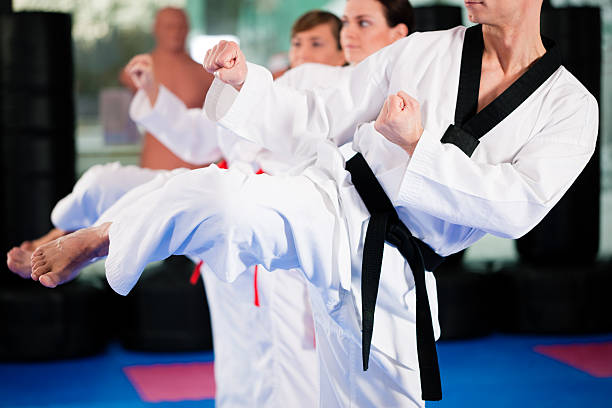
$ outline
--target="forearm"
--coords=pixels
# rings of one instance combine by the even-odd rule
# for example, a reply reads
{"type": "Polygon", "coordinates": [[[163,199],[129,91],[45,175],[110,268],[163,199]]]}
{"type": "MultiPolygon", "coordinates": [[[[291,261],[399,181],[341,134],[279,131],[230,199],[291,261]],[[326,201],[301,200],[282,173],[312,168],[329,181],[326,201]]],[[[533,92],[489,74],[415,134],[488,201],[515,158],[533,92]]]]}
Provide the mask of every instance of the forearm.
{"type": "Polygon", "coordinates": [[[386,95],[388,85],[384,72],[377,72],[375,63],[360,65],[359,70],[346,69],[345,75],[331,86],[298,91],[272,82],[272,76],[263,68],[250,63],[247,77],[240,92],[216,79],[207,96],[205,107],[208,116],[242,137],[273,151],[301,156],[312,153],[317,142],[323,139],[328,139],[338,146],[351,140],[357,124],[375,118],[386,95]]]}
{"type": "Polygon", "coordinates": [[[478,162],[467,156],[454,146],[441,144],[437,138],[425,134],[419,143],[407,167],[397,199],[398,204],[419,209],[451,223],[476,228],[502,237],[515,238],[522,236],[537,224],[559,200],[578,176],[593,153],[594,145],[564,144],[555,144],[548,141],[536,141],[529,143],[513,161],[502,163],[492,163],[478,162]]]}

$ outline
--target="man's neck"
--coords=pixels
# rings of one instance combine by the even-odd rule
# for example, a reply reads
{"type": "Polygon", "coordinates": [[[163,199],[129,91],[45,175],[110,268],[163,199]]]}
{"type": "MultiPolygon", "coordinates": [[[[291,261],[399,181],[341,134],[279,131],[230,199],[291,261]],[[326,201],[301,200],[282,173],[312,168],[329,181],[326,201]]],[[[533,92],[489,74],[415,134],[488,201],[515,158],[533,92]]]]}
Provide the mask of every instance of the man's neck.
{"type": "Polygon", "coordinates": [[[509,75],[526,70],[535,61],[545,54],[546,50],[541,40],[539,24],[539,13],[537,16],[527,17],[523,19],[517,24],[510,26],[483,25],[484,51],[483,61],[492,64],[498,64],[505,74],[509,75]]]}

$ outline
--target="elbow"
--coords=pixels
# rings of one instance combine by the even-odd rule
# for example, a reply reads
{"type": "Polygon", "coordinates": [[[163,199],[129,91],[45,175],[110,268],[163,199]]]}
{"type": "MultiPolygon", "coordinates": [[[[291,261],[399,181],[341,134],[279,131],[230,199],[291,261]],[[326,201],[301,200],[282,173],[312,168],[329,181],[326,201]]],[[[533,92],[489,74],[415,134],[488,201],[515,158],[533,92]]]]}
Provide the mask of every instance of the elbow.
{"type": "Polygon", "coordinates": [[[503,238],[513,239],[517,239],[522,237],[538,225],[551,208],[531,208],[524,211],[509,211],[501,216],[495,225],[499,226],[495,231],[491,231],[492,234],[503,238]]]}

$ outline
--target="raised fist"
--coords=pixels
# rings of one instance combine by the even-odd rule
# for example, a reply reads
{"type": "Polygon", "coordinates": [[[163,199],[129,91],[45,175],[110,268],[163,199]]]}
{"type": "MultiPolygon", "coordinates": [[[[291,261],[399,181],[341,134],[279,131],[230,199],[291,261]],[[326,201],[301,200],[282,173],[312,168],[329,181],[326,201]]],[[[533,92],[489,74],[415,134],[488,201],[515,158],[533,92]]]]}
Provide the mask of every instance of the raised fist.
{"type": "Polygon", "coordinates": [[[153,61],[151,55],[147,54],[140,54],[132,58],[125,68],[126,71],[137,88],[142,89],[148,93],[158,90],[158,84],[155,78],[153,68],[153,61]]]}
{"type": "Polygon", "coordinates": [[[385,102],[374,125],[375,129],[391,142],[398,145],[412,155],[423,132],[420,108],[418,101],[402,91],[394,95],[390,95],[385,102]]]}
{"type": "Polygon", "coordinates": [[[231,85],[239,91],[246,78],[247,72],[247,67],[244,55],[236,42],[220,41],[217,45],[207,51],[203,64],[204,68],[210,73],[214,74],[222,81],[227,84],[231,85]]]}

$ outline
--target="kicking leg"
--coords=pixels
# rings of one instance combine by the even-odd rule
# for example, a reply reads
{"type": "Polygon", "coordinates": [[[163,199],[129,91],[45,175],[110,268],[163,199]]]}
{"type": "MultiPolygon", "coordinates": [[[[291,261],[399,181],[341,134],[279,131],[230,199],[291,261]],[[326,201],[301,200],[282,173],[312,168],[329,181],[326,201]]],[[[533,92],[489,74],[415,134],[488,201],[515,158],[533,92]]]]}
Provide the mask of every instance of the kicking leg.
{"type": "MultiPolygon", "coordinates": [[[[148,169],[142,169],[135,166],[120,166],[117,162],[112,164],[95,166],[88,170],[75,186],[73,192],[59,202],[52,213],[52,220],[54,224],[75,230],[88,227],[98,220],[99,216],[104,212],[119,213],[124,206],[128,205],[137,198],[164,185],[166,181],[178,174],[187,171],[187,169],[178,169],[171,171],[156,171],[148,169]]],[[[7,252],[7,264],[10,270],[24,278],[30,278],[32,273],[31,264],[31,256],[35,249],[68,233],[65,229],[54,228],[48,234],[34,241],[27,241],[7,252]]]]}
{"type": "Polygon", "coordinates": [[[101,222],[113,221],[109,231],[110,244],[106,267],[107,278],[112,288],[123,295],[129,292],[148,263],[176,254],[192,255],[201,258],[221,280],[231,281],[252,266],[261,264],[268,270],[301,267],[309,279],[324,287],[339,284],[337,270],[343,267],[350,272],[350,259],[337,259],[339,251],[343,225],[339,220],[333,201],[324,194],[307,177],[277,177],[247,174],[233,170],[222,170],[214,167],[195,170],[175,177],[162,188],[142,197],[110,221],[101,216],[101,222]]]}
{"type": "Polygon", "coordinates": [[[219,278],[226,281],[232,281],[251,266],[261,264],[269,270],[301,267],[309,280],[321,287],[340,286],[338,269],[345,269],[350,279],[350,258],[338,258],[339,246],[346,245],[347,240],[334,201],[324,194],[307,177],[274,177],[263,175],[255,175],[209,167],[188,172],[172,178],[163,187],[140,197],[113,219],[99,218],[101,230],[89,229],[60,238],[61,246],[56,240],[33,253],[33,279],[46,274],[51,276],[41,280],[42,284],[53,286],[73,278],[81,267],[94,257],[107,255],[106,274],[110,285],[120,294],[127,294],[135,284],[146,264],[176,254],[192,255],[203,259],[219,278]]]}
{"type": "Polygon", "coordinates": [[[93,166],[81,177],[70,194],[58,202],[51,215],[52,221],[56,227],[43,236],[35,240],[23,242],[19,247],[12,248],[7,254],[7,265],[10,270],[23,278],[30,278],[32,272],[31,263],[31,256],[35,249],[75,230],[88,227],[94,224],[102,213],[113,207],[117,207],[116,211],[120,211],[121,207],[135,198],[161,186],[170,178],[187,170],[179,169],[172,171],[157,171],[131,166],[121,166],[118,162],[109,164],[93,166]]]}

